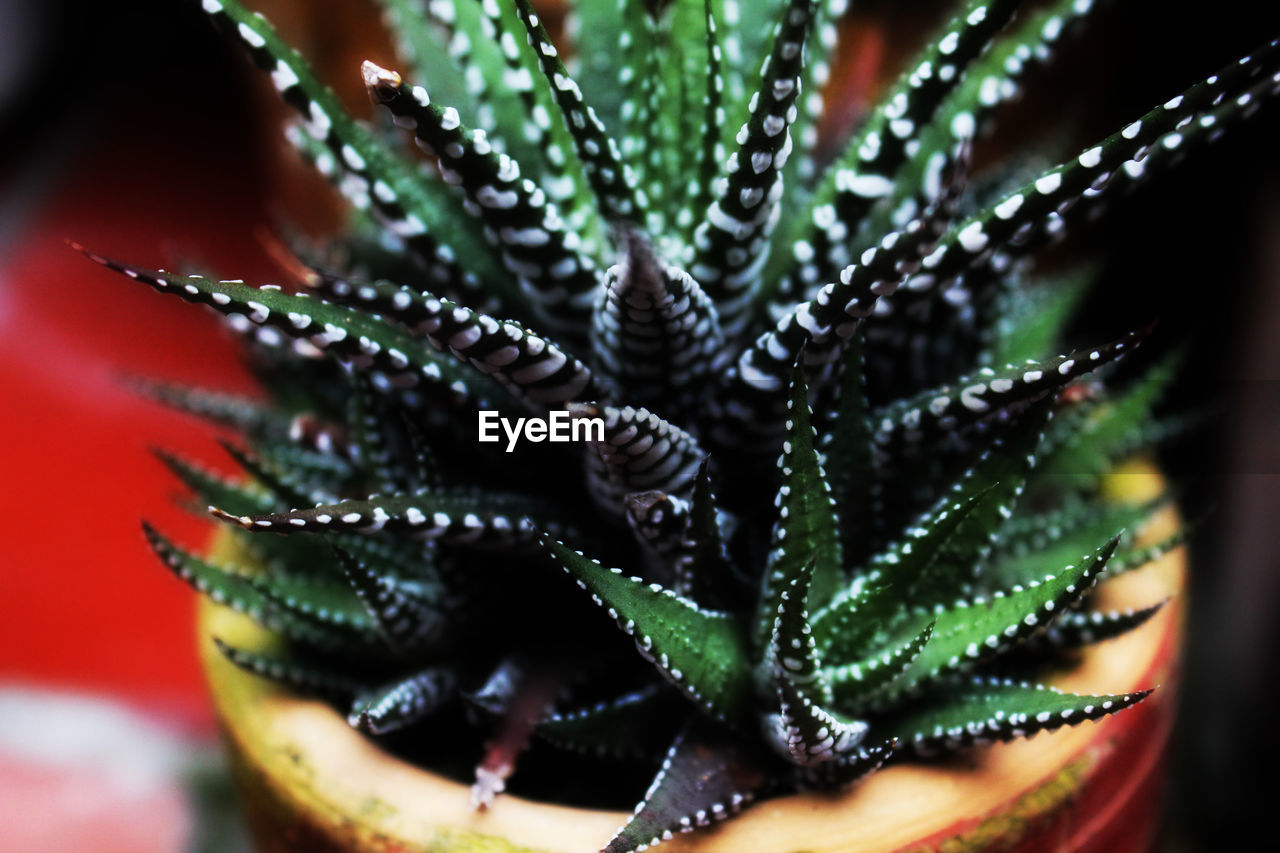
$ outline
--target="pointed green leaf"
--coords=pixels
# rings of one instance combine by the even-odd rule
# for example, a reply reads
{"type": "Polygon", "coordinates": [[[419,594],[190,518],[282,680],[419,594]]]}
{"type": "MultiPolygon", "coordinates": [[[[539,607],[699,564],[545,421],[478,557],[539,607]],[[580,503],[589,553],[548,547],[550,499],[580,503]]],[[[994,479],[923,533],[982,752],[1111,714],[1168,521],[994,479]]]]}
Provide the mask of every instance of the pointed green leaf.
{"type": "Polygon", "coordinates": [[[1036,640],[1053,649],[1074,649],[1100,642],[1120,636],[1144,624],[1168,603],[1167,599],[1146,607],[1103,611],[1072,611],[1064,614],[1047,629],[1044,635],[1036,640]]]}
{"type": "Polygon", "coordinates": [[[810,767],[849,757],[860,746],[869,728],[864,721],[847,718],[829,708],[830,690],[822,676],[818,654],[810,629],[807,606],[814,569],[812,560],[779,594],[779,605],[772,632],[766,662],[769,684],[777,695],[779,706],[778,714],[770,718],[767,731],[776,750],[791,762],[802,767],[810,767]]]}
{"type": "Polygon", "coordinates": [[[219,510],[214,510],[214,515],[250,530],[283,533],[354,531],[362,533],[395,532],[421,539],[436,539],[458,545],[505,547],[532,541],[539,530],[558,527],[553,523],[539,524],[528,514],[531,506],[523,499],[507,495],[433,491],[423,493],[375,497],[365,500],[347,500],[334,504],[255,516],[238,516],[219,510]]]}
{"type": "Polygon", "coordinates": [[[274,602],[259,590],[246,571],[209,562],[177,547],[144,521],[143,529],[151,547],[174,575],[213,601],[245,615],[259,624],[292,640],[319,648],[332,649],[350,642],[350,631],[335,630],[295,616],[275,606],[274,602]]]}
{"type": "Polygon", "coordinates": [[[328,301],[358,307],[406,327],[441,351],[445,350],[507,388],[511,395],[537,406],[594,396],[591,369],[559,345],[511,320],[502,320],[426,292],[386,282],[354,282],[338,276],[316,275],[308,283],[314,291],[328,301]]]}
{"type": "Polygon", "coordinates": [[[357,360],[384,374],[390,387],[436,387],[452,396],[475,400],[479,408],[488,408],[506,395],[499,386],[467,365],[459,364],[403,331],[375,317],[313,299],[304,294],[289,294],[271,287],[254,288],[237,281],[215,281],[195,276],[183,276],[119,263],[72,244],[92,260],[163,292],[176,295],[186,301],[207,305],[226,316],[234,331],[255,332],[258,342],[280,347],[290,340],[312,352],[318,350],[345,359],[357,360]]]}
{"type": "Polygon", "coordinates": [[[681,712],[687,712],[687,706],[681,697],[667,685],[659,683],[583,708],[555,713],[540,722],[537,731],[540,736],[562,748],[585,754],[600,756],[647,758],[660,753],[667,747],[679,724],[681,712]]]}
{"type": "Polygon", "coordinates": [[[394,652],[403,655],[419,652],[438,639],[444,625],[444,614],[403,588],[401,582],[391,576],[381,574],[349,553],[335,546],[334,550],[351,587],[362,604],[374,626],[394,652]]]}
{"type": "Polygon", "coordinates": [[[1172,160],[1220,135],[1222,125],[1256,109],[1263,98],[1276,95],[1274,83],[1265,77],[1280,68],[1280,38],[1174,97],[1074,157],[1063,162],[954,226],[906,289],[917,299],[924,299],[943,286],[950,286],[959,276],[996,274],[1017,259],[1063,233],[1068,223],[1081,221],[1109,195],[1140,180],[1154,165],[1172,160]]]}
{"type": "MultiPolygon", "coordinates": [[[[1022,0],[970,0],[944,28],[942,36],[929,44],[885,97],[859,133],[850,140],[840,158],[829,168],[814,195],[809,214],[798,218],[792,246],[798,239],[809,245],[816,263],[813,281],[820,283],[854,260],[850,244],[873,205],[893,191],[897,172],[919,145],[920,135],[945,97],[959,84],[968,65],[983,51],[1020,5],[1022,0]]],[[[966,137],[973,137],[971,118],[966,137]]]]}
{"type": "Polygon", "coordinates": [[[1157,363],[1120,395],[1091,406],[1085,417],[1075,425],[1075,429],[1047,455],[1037,475],[1037,481],[1059,487],[1077,482],[1087,488],[1096,483],[1124,453],[1134,451],[1133,436],[1142,434],[1145,426],[1151,423],[1153,410],[1176,376],[1181,359],[1176,355],[1157,363]]]}
{"type": "Polygon", "coordinates": [[[780,172],[791,148],[789,128],[795,118],[804,51],[815,9],[814,0],[790,0],[776,33],[769,61],[763,69],[757,93],[751,101],[749,119],[743,124],[721,186],[694,233],[695,257],[689,271],[703,286],[717,308],[726,336],[739,335],[750,318],[753,297],[768,254],[768,237],[776,222],[777,203],[782,193],[780,172]]]}
{"type": "Polygon", "coordinates": [[[1150,690],[1118,695],[1078,695],[1062,693],[1050,687],[990,679],[974,679],[968,683],[943,687],[875,725],[876,734],[897,736],[903,749],[920,754],[929,754],[941,749],[951,751],[976,743],[1010,740],[1089,720],[1095,720],[1137,704],[1150,694],[1150,690]]]}
{"type": "Polygon", "coordinates": [[[875,442],[881,446],[920,442],[960,430],[1004,410],[1040,399],[1078,377],[1095,370],[1131,350],[1146,337],[1150,330],[1145,328],[1103,346],[1080,350],[1045,361],[1006,366],[999,369],[984,368],[951,384],[928,390],[892,404],[876,412],[873,418],[876,425],[875,442]]]}
{"type": "Polygon", "coordinates": [[[257,485],[230,480],[207,469],[199,464],[163,450],[154,450],[155,454],[197,498],[205,506],[222,506],[235,513],[244,514],[269,513],[280,508],[279,502],[257,485]]]}
{"type": "MultiPolygon", "coordinates": [[[[929,178],[937,153],[970,138],[979,138],[992,126],[998,108],[1022,95],[1024,81],[1050,61],[1057,46],[1079,29],[1088,15],[1100,5],[1092,0],[1055,0],[1047,8],[1025,10],[974,60],[918,135],[918,147],[895,172],[893,192],[878,205],[863,230],[865,235],[888,229],[892,221],[913,215],[914,210],[929,200],[929,178]]],[[[1036,351],[1001,360],[996,363],[1014,363],[1026,358],[1041,358],[1051,353],[1036,351]]]]}
{"type": "Polygon", "coordinates": [[[753,684],[745,625],[732,614],[709,611],[663,587],[624,575],[621,569],[609,569],[554,540],[544,539],[544,544],[556,560],[636,642],[641,654],[656,665],[660,672],[694,702],[714,716],[742,729],[750,727],[753,684]]]}
{"type": "Polygon", "coordinates": [[[388,734],[419,722],[432,714],[447,702],[454,694],[455,679],[449,670],[437,667],[430,667],[405,678],[381,685],[359,695],[353,704],[348,715],[348,722],[355,728],[375,736],[388,734]]]}
{"type": "Polygon", "coordinates": [[[581,90],[560,59],[558,52],[528,0],[514,0],[531,48],[531,58],[528,64],[533,71],[540,69],[547,82],[550,94],[561,116],[573,150],[594,194],[596,206],[607,220],[642,221],[646,204],[644,193],[637,189],[636,178],[622,161],[615,143],[592,108],[585,103],[581,90]]]}
{"type": "Polygon", "coordinates": [[[742,583],[729,556],[721,523],[721,513],[717,506],[711,483],[710,458],[702,460],[690,502],[689,516],[680,553],[677,559],[675,588],[678,593],[717,606],[737,597],[733,593],[741,591],[742,583]]]}
{"type": "Polygon", "coordinates": [[[328,147],[339,186],[357,208],[374,210],[385,227],[405,241],[407,246],[441,277],[450,281],[473,278],[472,288],[480,281],[512,297],[504,277],[487,256],[469,251],[466,271],[455,262],[461,252],[483,244],[460,224],[467,223],[456,198],[440,184],[423,180],[416,166],[380,142],[372,132],[351,118],[331,90],[322,85],[304,59],[284,42],[262,16],[248,11],[238,0],[208,0],[202,6],[215,22],[243,44],[255,64],[269,74],[282,99],[301,114],[308,133],[328,147]]]}
{"type": "Polygon", "coordinates": [[[525,297],[533,317],[553,332],[569,339],[582,336],[598,282],[598,272],[579,235],[561,217],[547,193],[527,178],[522,178],[522,166],[507,155],[496,151],[482,132],[463,125],[455,108],[435,103],[425,88],[407,84],[399,74],[366,61],[361,68],[370,97],[413,133],[420,146],[433,153],[446,182],[459,186],[466,195],[468,212],[479,220],[506,268],[513,273],[517,288],[525,297]]]}
{"type": "Polygon", "coordinates": [[[816,385],[829,378],[832,364],[840,358],[842,346],[857,333],[861,323],[876,312],[882,297],[892,295],[904,279],[920,266],[951,219],[968,171],[968,148],[960,150],[943,180],[945,189],[934,203],[900,230],[888,234],[840,272],[837,280],[821,285],[812,299],[783,307],[779,319],[740,354],[725,376],[728,400],[723,407],[727,417],[715,437],[731,446],[755,448],[760,438],[767,447],[780,431],[779,411],[787,378],[795,362],[802,359],[808,380],[816,385]]]}
{"type": "Polygon", "coordinates": [[[874,469],[870,409],[866,394],[863,336],[856,333],[849,341],[847,351],[839,363],[838,400],[821,445],[836,508],[843,551],[847,562],[857,565],[865,560],[872,538],[874,469]]]}
{"type": "MultiPolygon", "coordinates": [[[[1115,535],[1122,530],[1134,530],[1146,522],[1159,507],[1168,502],[1169,496],[1163,495],[1155,500],[1138,504],[1073,503],[1068,509],[1048,512],[1030,519],[1010,519],[1021,521],[1022,525],[1002,533],[1002,541],[990,567],[983,570],[987,584],[1007,586],[1041,576],[1046,566],[1060,566],[1070,562],[1093,547],[1095,543],[1115,535]]],[[[1110,564],[1109,572],[1114,572],[1126,553],[1119,551],[1110,564]]]]}
{"type": "Polygon", "coordinates": [[[174,409],[258,436],[283,437],[289,435],[291,416],[270,404],[248,397],[199,388],[161,382],[139,377],[129,377],[125,380],[131,389],[174,409]]]}
{"type": "Polygon", "coordinates": [[[289,469],[277,468],[250,451],[240,448],[228,441],[219,441],[222,447],[255,481],[259,483],[275,497],[276,509],[279,505],[290,506],[305,505],[334,500],[333,496],[322,489],[316,489],[289,469]]]}
{"type": "Polygon", "coordinates": [[[603,849],[601,853],[633,853],[656,845],[674,835],[719,822],[736,814],[772,787],[768,764],[744,744],[695,721],[680,734],[667,752],[661,768],[634,814],[603,849]]]}
{"type": "MultiPolygon", "coordinates": [[[[932,615],[936,624],[930,641],[903,674],[874,697],[874,701],[883,706],[900,701],[902,697],[915,693],[942,676],[969,668],[1001,653],[1041,630],[1058,615],[1078,602],[1090,591],[1117,545],[1114,540],[1076,566],[1069,566],[1056,574],[1046,575],[1042,580],[969,600],[961,601],[932,615]]],[[[912,634],[919,629],[907,629],[912,634]]]]}
{"type": "Polygon", "coordinates": [[[363,685],[358,681],[321,667],[295,660],[269,656],[231,646],[215,636],[213,641],[218,649],[232,664],[249,673],[282,685],[291,690],[305,694],[338,701],[346,701],[363,689],[363,685]]]}
{"type": "Polygon", "coordinates": [[[823,670],[822,677],[830,686],[833,705],[850,713],[865,712],[865,697],[875,694],[888,685],[912,665],[930,639],[935,625],[932,621],[920,633],[895,647],[891,647],[880,653],[852,663],[827,668],[823,670]]]}
{"type": "Polygon", "coordinates": [[[778,511],[764,573],[764,583],[754,631],[757,649],[767,646],[779,608],[781,594],[812,562],[814,575],[812,599],[819,605],[827,603],[843,583],[843,564],[834,506],[826,476],[815,447],[815,438],[802,370],[797,366],[793,371],[786,426],[787,436],[778,462],[782,481],[775,501],[778,511]]]}
{"type": "Polygon", "coordinates": [[[696,417],[708,381],[723,364],[724,343],[715,309],[698,284],[684,270],[662,263],[646,237],[630,229],[620,229],[621,259],[606,271],[603,291],[593,314],[593,348],[600,372],[623,388],[632,404],[651,406],[671,417],[696,417]]]}

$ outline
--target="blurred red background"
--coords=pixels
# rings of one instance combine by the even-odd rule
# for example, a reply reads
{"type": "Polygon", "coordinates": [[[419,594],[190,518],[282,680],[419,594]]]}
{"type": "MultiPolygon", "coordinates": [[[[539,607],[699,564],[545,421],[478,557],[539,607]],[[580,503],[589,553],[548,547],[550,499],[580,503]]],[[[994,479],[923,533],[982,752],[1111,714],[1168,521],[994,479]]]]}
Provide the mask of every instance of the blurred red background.
{"type": "Polygon", "coordinates": [[[185,247],[214,269],[245,269],[248,276],[267,271],[250,231],[262,218],[260,198],[245,168],[211,171],[208,164],[245,162],[255,155],[244,140],[220,140],[218,146],[174,146],[171,134],[136,132],[149,117],[114,120],[54,183],[33,191],[19,226],[7,235],[0,313],[0,390],[8,410],[0,424],[3,469],[0,516],[6,519],[0,599],[14,604],[0,623],[0,669],[10,677],[118,693],[199,721],[207,718],[189,635],[192,596],[153,562],[137,525],[140,511],[184,541],[198,540],[204,527],[174,504],[175,485],[147,448],[162,445],[213,460],[207,428],[139,397],[120,382],[125,373],[250,390],[232,343],[212,316],[146,291],[94,265],[64,245],[65,238],[144,263],[167,264],[185,247]]]}
{"type": "MultiPolygon", "coordinates": [[[[147,56],[111,47],[88,21],[59,16],[28,34],[70,37],[73,49],[44,54],[47,64],[33,66],[27,104],[10,104],[7,165],[0,168],[0,395],[9,402],[0,426],[0,517],[10,520],[0,548],[0,601],[9,604],[0,625],[0,679],[107,693],[201,730],[212,723],[195,657],[192,594],[153,557],[139,530],[143,516],[180,541],[199,545],[210,526],[178,505],[182,490],[149,450],[160,446],[227,469],[210,425],[162,407],[131,390],[123,378],[137,376],[254,393],[236,344],[213,314],[162,296],[93,264],[65,245],[67,240],[143,265],[201,270],[263,283],[281,275],[263,247],[262,236],[283,218],[314,233],[334,226],[338,204],[323,182],[305,172],[278,136],[283,111],[243,61],[209,26],[195,4],[139,4],[100,23],[109,36],[164,34],[147,56]],[[51,111],[43,87],[50,78],[78,84],[60,87],[71,99],[51,111]]],[[[323,67],[356,67],[365,54],[389,62],[383,31],[366,6],[346,4],[316,16],[302,4],[280,0],[257,4],[323,67]]],[[[369,109],[357,74],[332,79],[356,111],[369,109]]]]}

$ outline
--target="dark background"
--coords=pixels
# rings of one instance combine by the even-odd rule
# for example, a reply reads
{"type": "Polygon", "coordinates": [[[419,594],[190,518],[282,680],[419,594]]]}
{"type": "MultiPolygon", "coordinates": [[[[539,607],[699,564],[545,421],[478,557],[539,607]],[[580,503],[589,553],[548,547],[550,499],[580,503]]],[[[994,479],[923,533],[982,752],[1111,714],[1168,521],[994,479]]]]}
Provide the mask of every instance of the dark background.
{"type": "MultiPolygon", "coordinates": [[[[117,318],[119,291],[89,291],[60,243],[63,237],[114,242],[103,249],[150,262],[149,252],[181,250],[216,265],[236,261],[239,274],[271,271],[253,234],[279,207],[278,195],[293,196],[290,213],[317,226],[327,221],[325,194],[275,175],[274,115],[241,55],[216,36],[192,1],[144,0],[122,4],[0,0],[0,297],[1,371],[12,427],[27,406],[55,405],[41,396],[13,398],[33,369],[24,354],[47,368],[61,345],[73,339],[113,368],[143,369],[179,378],[245,382],[226,344],[206,326],[165,331],[179,312],[139,300],[154,326],[106,329],[94,317],[117,318]],[[24,270],[46,271],[36,281],[17,275],[24,270]]],[[[1261,838],[1277,791],[1273,773],[1280,751],[1273,726],[1280,647],[1280,450],[1280,105],[1273,104],[1243,129],[1111,214],[1085,241],[1105,260],[1103,280],[1078,320],[1081,336],[1095,340],[1160,318],[1155,346],[1187,345],[1190,358],[1168,408],[1176,412],[1217,405],[1223,416],[1165,450],[1163,462],[1182,486],[1184,509],[1191,518],[1217,507],[1193,544],[1191,620],[1167,842],[1178,849],[1217,849],[1220,839],[1256,829],[1261,838]]],[[[73,534],[6,523],[9,532],[0,542],[0,590],[6,624],[0,645],[0,676],[86,686],[181,709],[197,725],[207,725],[184,630],[190,605],[164,578],[133,591],[157,608],[155,618],[95,617],[47,594],[39,579],[85,571],[74,551],[50,571],[30,541],[73,534]],[[90,665],[81,647],[89,642],[117,651],[90,665]],[[23,607],[31,595],[44,595],[48,606],[23,607]],[[56,647],[45,638],[58,618],[56,647]]],[[[1111,130],[1280,32],[1280,5],[1236,0],[1189,4],[1143,1],[1110,3],[1083,39],[1067,51],[1004,130],[1034,138],[1039,122],[1059,121],[1080,144],[1111,130]]],[[[40,472],[89,428],[74,407],[59,410],[54,427],[21,432],[24,446],[0,445],[14,512],[96,488],[91,464],[45,478],[40,472]]],[[[359,90],[345,34],[377,19],[360,2],[327,2],[311,8],[356,10],[336,24],[301,26],[310,55],[333,59],[359,90]]],[[[931,21],[944,4],[853,1],[856,8],[931,21]]],[[[116,479],[99,490],[122,501],[121,517],[137,514],[139,484],[116,479]]],[[[145,551],[130,527],[118,572],[142,572],[145,551]]],[[[139,427],[127,451],[142,459],[144,440],[172,434],[166,420],[139,427]]],[[[124,596],[131,582],[123,575],[93,594],[124,596]]],[[[63,369],[59,401],[75,398],[73,374],[63,369]]],[[[160,481],[159,469],[146,459],[137,480],[160,481]]],[[[75,597],[78,581],[58,593],[75,597]]]]}

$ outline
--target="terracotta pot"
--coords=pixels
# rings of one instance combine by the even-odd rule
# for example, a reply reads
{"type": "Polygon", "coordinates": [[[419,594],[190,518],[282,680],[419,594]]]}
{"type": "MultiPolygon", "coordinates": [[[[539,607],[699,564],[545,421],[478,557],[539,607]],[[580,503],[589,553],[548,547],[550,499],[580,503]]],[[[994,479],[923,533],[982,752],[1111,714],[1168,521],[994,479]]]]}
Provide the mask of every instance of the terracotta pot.
{"type": "MultiPolygon", "coordinates": [[[[1138,630],[1085,651],[1078,666],[1051,681],[1072,692],[1120,693],[1153,686],[1161,687],[1147,702],[1114,717],[1013,743],[978,749],[944,763],[903,763],[886,768],[845,793],[793,795],[764,802],[717,828],[679,837],[663,845],[665,851],[861,851],[1086,851],[1118,853],[1151,849],[1164,777],[1164,754],[1172,722],[1183,615],[1185,552],[1180,548],[1148,566],[1105,582],[1096,593],[1101,607],[1136,607],[1172,597],[1170,604],[1138,630]]],[[[503,851],[596,851],[628,817],[625,813],[574,809],[504,796],[485,814],[470,810],[468,788],[401,761],[349,728],[339,713],[324,704],[299,698],[235,668],[216,651],[209,637],[214,634],[240,645],[261,645],[271,639],[244,618],[208,603],[201,613],[203,659],[254,835],[263,851],[503,851]]],[[[1115,498],[1140,499],[1156,495],[1162,480],[1150,466],[1135,465],[1112,477],[1109,488],[1115,498]]],[[[1154,541],[1177,527],[1177,516],[1170,508],[1143,531],[1154,541]]]]}

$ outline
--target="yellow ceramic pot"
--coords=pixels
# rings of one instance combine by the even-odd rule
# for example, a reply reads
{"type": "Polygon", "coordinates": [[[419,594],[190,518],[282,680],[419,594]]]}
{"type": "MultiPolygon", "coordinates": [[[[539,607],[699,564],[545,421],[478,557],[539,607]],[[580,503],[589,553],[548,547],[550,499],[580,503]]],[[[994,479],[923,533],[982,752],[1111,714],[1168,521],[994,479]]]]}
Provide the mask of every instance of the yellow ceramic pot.
{"type": "MultiPolygon", "coordinates": [[[[941,851],[1065,851],[1111,853],[1149,849],[1157,817],[1165,748],[1171,728],[1182,623],[1186,557],[1180,548],[1148,566],[1107,581],[1095,594],[1101,608],[1139,607],[1169,598],[1172,602],[1139,629],[1084,651],[1078,666],[1051,681],[1068,692],[1122,693],[1155,686],[1161,687],[1148,701],[1117,716],[1012,743],[977,749],[944,763],[895,764],[844,793],[792,795],[760,803],[720,827],[676,838],[661,849],[729,853],[941,851]]],[[[484,814],[471,811],[468,787],[401,761],[351,729],[339,713],[322,703],[298,697],[232,666],[211,644],[214,634],[244,647],[262,647],[271,638],[239,615],[205,602],[200,619],[203,660],[255,839],[263,851],[406,851],[511,853],[596,851],[626,819],[626,813],[577,809],[503,796],[484,814]]],[[[1162,480],[1150,466],[1133,464],[1111,478],[1108,488],[1117,499],[1142,500],[1158,493],[1162,480]]],[[[1169,534],[1179,522],[1169,508],[1142,532],[1153,542],[1169,534]]]]}

